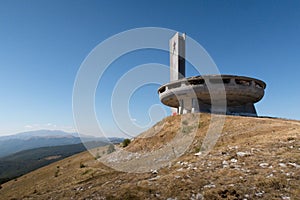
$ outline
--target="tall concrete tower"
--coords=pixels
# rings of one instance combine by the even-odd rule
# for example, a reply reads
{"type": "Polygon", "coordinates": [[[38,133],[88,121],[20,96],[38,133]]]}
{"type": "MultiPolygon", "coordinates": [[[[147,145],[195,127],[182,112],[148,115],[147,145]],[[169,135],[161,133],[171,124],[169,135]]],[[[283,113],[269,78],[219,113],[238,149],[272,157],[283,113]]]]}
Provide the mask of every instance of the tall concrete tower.
{"type": "Polygon", "coordinates": [[[170,51],[170,82],[172,82],[180,79],[185,77],[185,38],[186,40],[185,34],[180,35],[178,32],[170,39],[169,43],[170,51]]]}

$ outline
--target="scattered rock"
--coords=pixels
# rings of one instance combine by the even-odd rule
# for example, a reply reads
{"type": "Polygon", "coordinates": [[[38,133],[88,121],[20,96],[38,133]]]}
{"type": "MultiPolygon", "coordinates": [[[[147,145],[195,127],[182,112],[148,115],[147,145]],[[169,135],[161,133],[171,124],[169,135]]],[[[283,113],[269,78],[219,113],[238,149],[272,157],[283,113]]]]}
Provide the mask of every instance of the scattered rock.
{"type": "Polygon", "coordinates": [[[265,177],[268,178],[275,176],[274,175],[272,173],[267,176],[265,177]]]}
{"type": "Polygon", "coordinates": [[[267,163],[260,163],[259,165],[260,167],[265,168],[269,166],[269,164],[267,163]]]}
{"type": "Polygon", "coordinates": [[[260,191],[256,193],[255,192],[255,196],[262,197],[265,192],[264,191],[260,191]]]}
{"type": "Polygon", "coordinates": [[[230,161],[233,163],[236,163],[238,160],[234,158],[233,157],[230,161]]]}
{"type": "Polygon", "coordinates": [[[83,191],[83,187],[78,187],[77,189],[76,187],[76,191],[83,191]]]}
{"type": "Polygon", "coordinates": [[[223,168],[228,168],[229,166],[227,161],[224,161],[222,162],[223,168]]]}
{"type": "Polygon", "coordinates": [[[192,194],[191,198],[189,199],[192,200],[203,200],[204,198],[202,194],[198,193],[196,194],[192,194]]]}
{"type": "Polygon", "coordinates": [[[280,168],[281,167],[285,167],[283,168],[287,167],[286,164],[282,163],[279,163],[280,168]]]}
{"type": "Polygon", "coordinates": [[[116,180],[115,183],[121,183],[123,181],[119,180],[116,180]]]}
{"type": "Polygon", "coordinates": [[[297,168],[300,168],[300,165],[299,165],[295,163],[289,163],[287,164],[297,168]]]}
{"type": "Polygon", "coordinates": [[[157,176],[155,177],[147,180],[152,181],[159,179],[160,177],[161,176],[157,176]]]}
{"type": "Polygon", "coordinates": [[[252,154],[249,152],[237,152],[236,155],[240,157],[250,156],[252,154]]]}
{"type": "Polygon", "coordinates": [[[213,188],[217,187],[213,184],[207,184],[209,185],[205,185],[204,188],[213,188]]]}
{"type": "Polygon", "coordinates": [[[188,162],[181,162],[182,167],[184,165],[188,165],[188,162]]]}
{"type": "Polygon", "coordinates": [[[198,156],[202,155],[202,152],[200,152],[196,153],[193,155],[198,156]]]}
{"type": "Polygon", "coordinates": [[[229,151],[230,150],[234,149],[238,149],[238,146],[228,146],[229,151]]]}

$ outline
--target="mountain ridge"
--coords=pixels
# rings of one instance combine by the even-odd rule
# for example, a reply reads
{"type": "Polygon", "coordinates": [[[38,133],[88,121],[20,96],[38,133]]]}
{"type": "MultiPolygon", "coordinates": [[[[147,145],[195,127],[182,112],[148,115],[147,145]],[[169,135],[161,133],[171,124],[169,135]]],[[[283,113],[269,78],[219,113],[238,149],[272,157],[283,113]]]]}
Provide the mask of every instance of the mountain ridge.
{"type": "Polygon", "coordinates": [[[22,132],[17,134],[7,136],[0,136],[0,158],[20,151],[42,147],[53,146],[65,145],[74,144],[84,143],[90,141],[96,141],[117,142],[121,142],[123,138],[118,138],[114,137],[110,138],[98,137],[86,135],[80,135],[80,137],[78,133],[70,133],[58,130],[39,130],[35,131],[22,132]]]}

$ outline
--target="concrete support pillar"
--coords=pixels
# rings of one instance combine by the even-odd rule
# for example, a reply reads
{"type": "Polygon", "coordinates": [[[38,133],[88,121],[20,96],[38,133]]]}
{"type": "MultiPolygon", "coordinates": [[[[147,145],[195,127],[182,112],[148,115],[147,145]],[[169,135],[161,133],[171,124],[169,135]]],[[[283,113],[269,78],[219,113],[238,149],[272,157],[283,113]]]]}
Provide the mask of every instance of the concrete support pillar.
{"type": "Polygon", "coordinates": [[[183,99],[180,99],[179,102],[178,114],[183,114],[184,107],[184,103],[183,99]]]}
{"type": "Polygon", "coordinates": [[[191,111],[192,113],[199,112],[199,108],[198,99],[194,98],[190,99],[192,100],[192,107],[191,111]]]}

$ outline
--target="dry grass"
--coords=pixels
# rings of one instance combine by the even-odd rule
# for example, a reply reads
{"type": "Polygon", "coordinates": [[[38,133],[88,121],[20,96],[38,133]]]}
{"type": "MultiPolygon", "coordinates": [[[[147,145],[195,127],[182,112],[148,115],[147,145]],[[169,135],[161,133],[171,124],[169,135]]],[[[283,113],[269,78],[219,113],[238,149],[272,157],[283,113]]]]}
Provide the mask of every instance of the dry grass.
{"type": "MultiPolygon", "coordinates": [[[[300,167],[300,145],[299,141],[300,131],[300,122],[278,119],[256,118],[228,116],[222,134],[214,148],[207,156],[203,157],[193,155],[200,147],[209,124],[210,114],[201,114],[200,122],[192,125],[188,120],[184,126],[199,127],[195,139],[186,154],[173,161],[169,166],[158,170],[158,175],[150,172],[137,174],[118,172],[102,164],[87,152],[84,152],[52,164],[18,178],[18,180],[5,183],[0,190],[0,199],[138,199],[165,199],[169,198],[188,199],[203,197],[207,199],[283,199],[289,197],[293,200],[300,198],[300,167]],[[236,155],[238,152],[248,152],[243,156],[236,155]],[[80,163],[86,167],[81,168],[80,163]]],[[[143,138],[137,138],[126,147],[127,151],[138,152],[151,151],[161,147],[175,136],[180,127],[180,116],[166,118],[148,131],[143,134],[143,138]],[[158,130],[163,128],[155,134],[155,129],[158,130]]],[[[104,152],[103,148],[97,151],[104,152]]]]}

